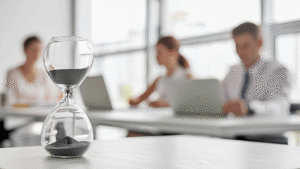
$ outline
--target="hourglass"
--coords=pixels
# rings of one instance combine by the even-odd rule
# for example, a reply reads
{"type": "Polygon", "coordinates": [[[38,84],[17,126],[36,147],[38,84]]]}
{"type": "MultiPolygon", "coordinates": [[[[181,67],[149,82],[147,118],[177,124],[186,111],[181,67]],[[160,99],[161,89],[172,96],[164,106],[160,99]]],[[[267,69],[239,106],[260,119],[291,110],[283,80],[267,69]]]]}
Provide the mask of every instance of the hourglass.
{"type": "Polygon", "coordinates": [[[64,96],[57,106],[53,109],[44,122],[41,134],[41,145],[49,152],[52,157],[69,158],[82,156],[93,140],[93,130],[90,121],[85,113],[76,103],[73,99],[72,96],[73,91],[83,82],[93,63],[93,54],[91,46],[86,39],[77,37],[54,37],[49,42],[44,50],[43,57],[45,67],[48,74],[56,85],[58,87],[64,92],[64,96]]]}

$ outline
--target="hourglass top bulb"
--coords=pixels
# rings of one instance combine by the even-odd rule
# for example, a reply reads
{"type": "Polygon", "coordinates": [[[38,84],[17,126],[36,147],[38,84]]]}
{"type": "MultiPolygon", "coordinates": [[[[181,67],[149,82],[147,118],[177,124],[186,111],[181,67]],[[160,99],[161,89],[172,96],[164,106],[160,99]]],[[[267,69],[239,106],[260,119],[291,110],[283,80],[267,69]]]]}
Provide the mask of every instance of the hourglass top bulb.
{"type": "Polygon", "coordinates": [[[91,46],[86,39],[82,38],[74,37],[53,37],[47,45],[44,51],[43,56],[45,68],[54,83],[60,88],[64,90],[71,88],[75,88],[79,86],[83,81],[88,73],[92,65],[93,61],[93,51],[91,46]]]}

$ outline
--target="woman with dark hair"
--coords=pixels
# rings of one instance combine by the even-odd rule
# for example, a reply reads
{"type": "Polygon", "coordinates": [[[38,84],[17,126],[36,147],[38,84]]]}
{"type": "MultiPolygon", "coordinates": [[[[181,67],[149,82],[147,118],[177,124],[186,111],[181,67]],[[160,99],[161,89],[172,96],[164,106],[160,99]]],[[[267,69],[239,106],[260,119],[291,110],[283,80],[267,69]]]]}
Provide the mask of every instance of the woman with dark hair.
{"type": "Polygon", "coordinates": [[[156,47],[157,56],[156,57],[158,64],[163,66],[167,69],[167,74],[163,76],[158,77],[147,89],[142,95],[135,99],[130,99],[129,102],[130,105],[135,106],[139,104],[143,101],[146,100],[156,89],[159,93],[159,98],[157,101],[153,101],[149,103],[149,106],[154,107],[166,107],[170,106],[166,96],[165,90],[164,79],[191,79],[192,77],[192,73],[191,75],[188,62],[179,52],[180,42],[171,36],[167,36],[163,38],[162,38],[157,42],[156,47]]]}
{"type": "Polygon", "coordinates": [[[41,53],[42,49],[42,44],[40,39],[34,36],[27,38],[24,42],[23,47],[26,58],[25,63],[20,66],[10,70],[7,75],[7,80],[6,85],[7,89],[6,93],[7,97],[7,106],[18,106],[25,105],[29,106],[34,104],[49,103],[56,103],[61,96],[61,92],[57,89],[53,87],[50,80],[45,71],[37,66],[37,62],[41,53]],[[54,88],[51,91],[51,87],[54,88]]]}
{"type": "MultiPolygon", "coordinates": [[[[56,87],[52,83],[44,68],[39,67],[37,63],[39,59],[42,49],[42,42],[37,36],[33,36],[28,38],[24,41],[23,48],[25,55],[25,63],[15,68],[9,70],[7,74],[6,85],[6,101],[5,105],[15,107],[25,107],[45,105],[49,104],[53,105],[57,103],[62,97],[62,92],[56,87]]],[[[5,129],[14,129],[19,128],[31,123],[32,119],[30,118],[12,117],[5,118],[5,129]]]]}
{"type": "MultiPolygon", "coordinates": [[[[52,106],[57,105],[58,101],[62,99],[63,94],[53,83],[50,78],[47,74],[44,67],[40,67],[39,63],[40,57],[42,50],[42,43],[40,39],[35,36],[31,36],[26,39],[23,44],[23,48],[25,56],[25,62],[21,65],[8,71],[7,75],[6,86],[6,106],[18,107],[47,106],[52,106]]],[[[32,119],[24,117],[9,117],[5,119],[5,128],[7,132],[15,131],[26,135],[22,132],[30,132],[30,124],[34,125],[34,123],[31,123],[32,119]]],[[[83,105],[83,101],[79,90],[75,90],[74,98],[78,104],[83,105]]],[[[1,131],[1,120],[0,122],[0,133],[1,131]]],[[[1,143],[1,136],[0,138],[0,145],[1,143]]],[[[37,143],[33,143],[34,146],[37,143]]]]}

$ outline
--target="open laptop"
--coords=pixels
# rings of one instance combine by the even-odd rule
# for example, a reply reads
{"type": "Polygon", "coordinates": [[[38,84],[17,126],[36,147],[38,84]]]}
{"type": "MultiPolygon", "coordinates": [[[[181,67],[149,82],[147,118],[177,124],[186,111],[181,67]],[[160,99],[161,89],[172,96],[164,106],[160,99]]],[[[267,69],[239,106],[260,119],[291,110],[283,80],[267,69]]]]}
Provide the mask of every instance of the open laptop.
{"type": "Polygon", "coordinates": [[[106,110],[112,110],[112,106],[111,101],[109,97],[107,89],[104,81],[103,76],[96,76],[94,77],[86,77],[86,78],[82,84],[81,83],[80,89],[84,103],[87,108],[89,111],[106,110]]]}
{"type": "Polygon", "coordinates": [[[223,97],[223,93],[219,81],[215,79],[189,80],[184,79],[180,80],[167,80],[165,81],[167,97],[170,102],[173,109],[176,115],[181,116],[201,117],[210,118],[221,118],[225,117],[222,112],[223,97]]]}

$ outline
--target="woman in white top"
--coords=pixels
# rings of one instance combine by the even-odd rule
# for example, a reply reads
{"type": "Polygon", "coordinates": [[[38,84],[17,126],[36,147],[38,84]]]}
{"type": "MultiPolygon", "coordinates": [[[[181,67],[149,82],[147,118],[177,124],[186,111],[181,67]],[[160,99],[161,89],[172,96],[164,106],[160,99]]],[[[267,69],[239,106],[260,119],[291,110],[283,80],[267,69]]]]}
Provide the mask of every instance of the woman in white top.
{"type": "MultiPolygon", "coordinates": [[[[62,92],[56,87],[54,85],[44,69],[38,67],[37,62],[41,53],[42,47],[41,40],[37,37],[33,36],[26,39],[24,43],[24,50],[26,57],[25,63],[22,65],[8,71],[6,85],[6,106],[21,107],[26,107],[42,105],[49,104],[57,104],[62,97],[62,92]]],[[[13,129],[21,127],[31,123],[32,118],[22,118],[10,117],[5,119],[5,129],[13,129]]]]}
{"type": "Polygon", "coordinates": [[[164,79],[189,79],[193,76],[190,72],[189,65],[187,61],[179,52],[180,42],[171,36],[167,36],[163,38],[162,38],[157,42],[156,47],[157,56],[156,57],[158,64],[166,67],[167,73],[166,75],[157,78],[147,89],[142,95],[135,99],[130,99],[129,102],[130,105],[135,106],[139,104],[143,101],[146,100],[156,89],[159,93],[159,99],[155,101],[150,102],[148,106],[155,107],[166,107],[170,106],[170,105],[166,97],[165,90],[164,79]]]}
{"type": "Polygon", "coordinates": [[[24,51],[26,56],[26,60],[24,64],[16,68],[9,70],[7,76],[7,80],[6,85],[7,89],[6,93],[7,97],[7,101],[6,105],[10,106],[23,105],[31,106],[33,105],[49,103],[56,103],[62,98],[62,94],[52,83],[49,78],[44,69],[38,68],[36,64],[42,49],[42,45],[40,39],[34,36],[26,39],[24,43],[24,51]]]}

